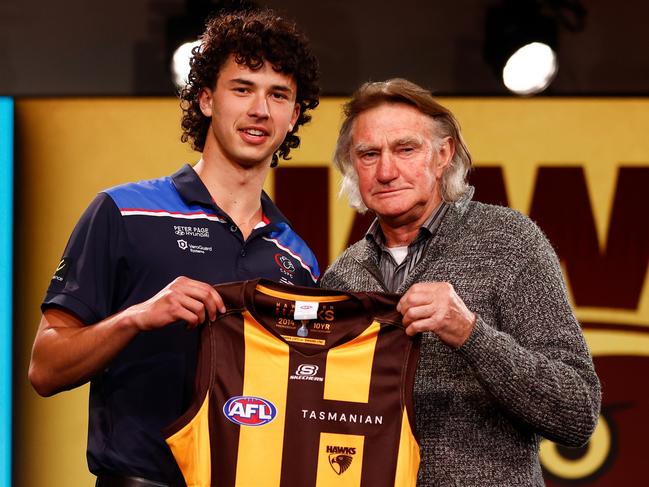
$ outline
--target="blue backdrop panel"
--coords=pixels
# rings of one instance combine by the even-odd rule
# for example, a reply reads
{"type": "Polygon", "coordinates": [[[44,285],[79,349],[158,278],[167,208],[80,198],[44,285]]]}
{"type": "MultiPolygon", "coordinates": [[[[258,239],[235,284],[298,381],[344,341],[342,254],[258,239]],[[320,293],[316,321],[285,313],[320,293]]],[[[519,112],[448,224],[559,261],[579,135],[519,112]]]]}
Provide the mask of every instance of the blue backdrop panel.
{"type": "Polygon", "coordinates": [[[13,227],[13,99],[0,97],[0,487],[11,487],[11,432],[12,400],[12,251],[13,227]]]}

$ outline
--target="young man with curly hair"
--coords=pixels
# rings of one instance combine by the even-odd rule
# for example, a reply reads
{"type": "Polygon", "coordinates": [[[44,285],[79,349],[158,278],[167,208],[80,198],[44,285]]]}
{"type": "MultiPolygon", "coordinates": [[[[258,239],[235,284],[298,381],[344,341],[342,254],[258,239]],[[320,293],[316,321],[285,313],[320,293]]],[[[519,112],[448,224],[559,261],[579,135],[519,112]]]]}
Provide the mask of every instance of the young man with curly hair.
{"type": "Polygon", "coordinates": [[[308,111],[318,106],[318,65],[304,36],[289,22],[268,11],[221,15],[209,21],[200,46],[194,50],[188,86],[181,92],[183,139],[203,155],[194,167],[186,165],[170,177],[123,185],[100,192],[81,218],[70,239],[42,304],[43,315],[33,347],[29,376],[36,391],[45,397],[90,381],[88,467],[98,477],[97,486],[138,486],[185,485],[182,476],[160,431],[183,413],[191,398],[197,349],[196,325],[224,310],[223,302],[211,284],[261,277],[298,285],[313,285],[318,275],[316,258],[261,189],[270,168],[299,144],[298,127],[310,120],[308,111]]]}

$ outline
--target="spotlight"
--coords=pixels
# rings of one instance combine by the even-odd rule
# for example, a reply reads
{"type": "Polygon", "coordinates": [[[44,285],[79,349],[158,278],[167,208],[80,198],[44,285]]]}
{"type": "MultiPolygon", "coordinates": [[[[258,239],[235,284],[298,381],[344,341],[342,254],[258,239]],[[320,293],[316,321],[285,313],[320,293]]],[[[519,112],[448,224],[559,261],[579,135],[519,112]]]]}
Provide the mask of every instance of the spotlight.
{"type": "Polygon", "coordinates": [[[557,35],[556,21],[541,14],[540,4],[533,0],[506,0],[499,6],[492,7],[487,13],[487,20],[485,50],[485,57],[496,71],[497,76],[502,77],[506,88],[518,94],[535,94],[545,89],[556,75],[557,69],[556,57],[557,35]],[[533,55],[542,52],[553,61],[540,66],[533,55]]]}
{"type": "Polygon", "coordinates": [[[558,67],[555,51],[548,45],[540,42],[532,42],[520,48],[510,56],[505,65],[502,72],[503,81],[506,87],[511,91],[520,95],[529,95],[541,92],[548,87],[556,75],[558,67]]]}
{"type": "Polygon", "coordinates": [[[179,46],[175,51],[172,58],[171,68],[172,70],[173,81],[177,89],[180,90],[188,83],[188,77],[190,70],[190,60],[192,56],[192,49],[197,46],[200,46],[200,39],[193,42],[187,42],[179,46]]]}
{"type": "Polygon", "coordinates": [[[507,88],[514,93],[521,95],[533,95],[546,89],[554,79],[558,71],[557,53],[558,41],[558,32],[560,24],[573,31],[581,30],[586,11],[577,0],[504,0],[501,4],[490,8],[487,12],[485,46],[484,52],[486,61],[492,66],[507,88]]]}
{"type": "Polygon", "coordinates": [[[184,12],[168,19],[166,27],[166,42],[167,54],[166,61],[171,66],[172,79],[177,89],[181,89],[186,85],[189,72],[189,60],[191,56],[191,49],[201,42],[197,40],[203,31],[207,19],[212,15],[253,9],[257,8],[255,2],[250,0],[186,0],[184,12]]]}

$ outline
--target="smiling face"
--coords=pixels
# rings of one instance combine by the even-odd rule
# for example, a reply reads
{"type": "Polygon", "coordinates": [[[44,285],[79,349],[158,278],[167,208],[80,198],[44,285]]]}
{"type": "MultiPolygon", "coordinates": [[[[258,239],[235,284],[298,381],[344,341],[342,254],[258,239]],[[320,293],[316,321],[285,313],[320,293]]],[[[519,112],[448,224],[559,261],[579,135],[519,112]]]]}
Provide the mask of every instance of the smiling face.
{"type": "Polygon", "coordinates": [[[203,88],[199,96],[200,107],[203,114],[211,119],[203,155],[209,158],[213,156],[241,166],[253,166],[265,163],[269,164],[272,156],[296,122],[299,114],[299,106],[296,102],[297,87],[292,76],[274,71],[273,66],[266,62],[258,70],[253,70],[242,64],[237,64],[231,55],[220,70],[214,90],[203,88]]]}
{"type": "Polygon", "coordinates": [[[384,103],[359,114],[354,123],[352,129],[351,160],[358,175],[360,193],[366,206],[376,212],[381,220],[397,225],[424,221],[441,201],[439,186],[441,177],[453,154],[453,147],[451,138],[440,139],[436,134],[433,120],[414,107],[403,103],[384,103]]]}

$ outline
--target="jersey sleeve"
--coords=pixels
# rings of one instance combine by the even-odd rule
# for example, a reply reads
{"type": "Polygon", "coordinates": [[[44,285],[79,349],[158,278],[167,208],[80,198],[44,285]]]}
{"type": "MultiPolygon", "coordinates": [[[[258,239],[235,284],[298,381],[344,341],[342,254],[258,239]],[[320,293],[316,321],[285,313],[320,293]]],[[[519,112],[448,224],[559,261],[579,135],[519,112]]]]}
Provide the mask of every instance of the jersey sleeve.
{"type": "Polygon", "coordinates": [[[55,270],[41,307],[42,312],[51,307],[59,307],[71,312],[86,324],[95,323],[112,314],[116,284],[120,268],[124,264],[122,258],[124,254],[123,249],[126,239],[121,214],[111,198],[106,193],[99,193],[84,212],[73,231],[66,246],[61,260],[55,270]]]}

